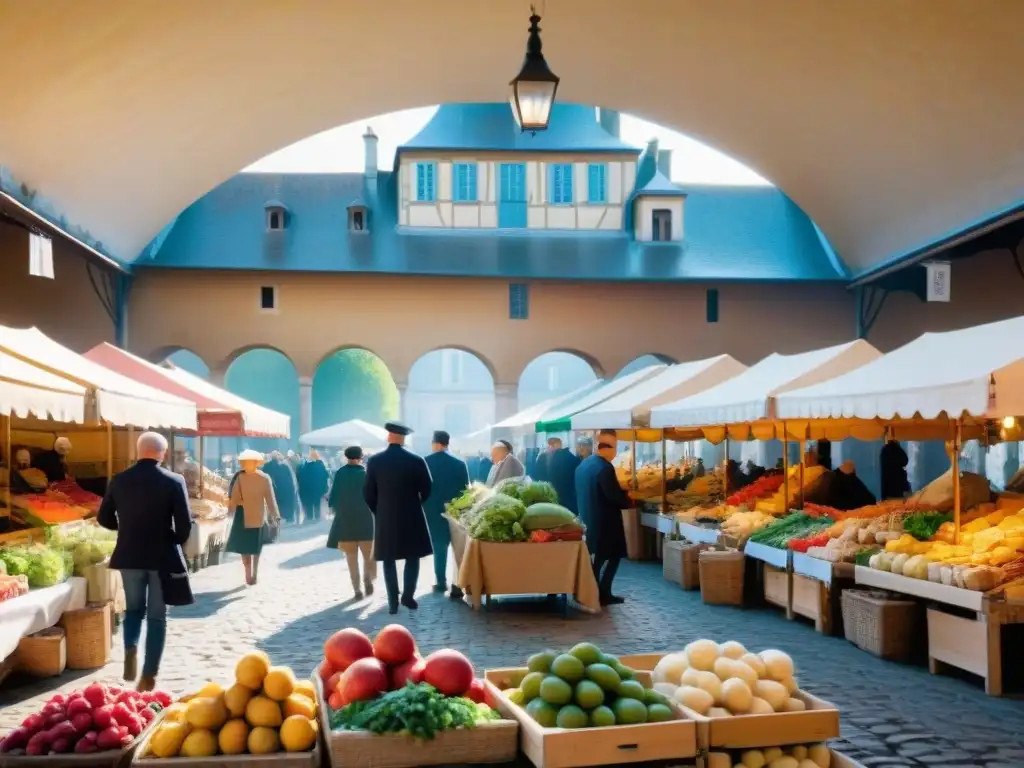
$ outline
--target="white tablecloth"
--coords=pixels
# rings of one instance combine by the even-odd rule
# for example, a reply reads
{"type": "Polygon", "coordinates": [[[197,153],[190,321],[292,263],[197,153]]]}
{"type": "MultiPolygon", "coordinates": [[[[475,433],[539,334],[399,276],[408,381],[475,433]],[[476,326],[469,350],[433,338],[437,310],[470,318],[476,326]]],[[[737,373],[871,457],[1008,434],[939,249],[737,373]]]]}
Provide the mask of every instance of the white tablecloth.
{"type": "Polygon", "coordinates": [[[33,590],[22,596],[0,603],[0,660],[4,660],[14,652],[22,638],[39,631],[56,625],[64,612],[84,608],[86,604],[87,592],[86,579],[79,577],[73,577],[64,583],[53,587],[33,590]]]}
{"type": "Polygon", "coordinates": [[[195,519],[189,539],[184,548],[185,557],[189,559],[197,558],[202,554],[206,553],[211,538],[222,541],[227,539],[229,522],[227,517],[216,520],[209,520],[195,519]]]}

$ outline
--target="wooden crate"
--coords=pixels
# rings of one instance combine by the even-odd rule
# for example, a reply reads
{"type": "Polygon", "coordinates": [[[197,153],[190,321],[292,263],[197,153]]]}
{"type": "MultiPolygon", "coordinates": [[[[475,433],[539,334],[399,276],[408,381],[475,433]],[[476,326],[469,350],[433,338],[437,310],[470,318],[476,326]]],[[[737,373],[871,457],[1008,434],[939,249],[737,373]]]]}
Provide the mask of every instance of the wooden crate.
{"type": "MultiPolygon", "coordinates": [[[[329,763],[333,768],[408,768],[438,765],[500,763],[508,762],[516,758],[519,738],[519,724],[503,713],[505,720],[483,723],[472,729],[457,729],[438,733],[433,740],[425,740],[406,735],[387,735],[356,731],[331,731],[329,713],[319,675],[315,670],[311,678],[316,690],[322,738],[326,746],[329,763]]],[[[496,691],[491,691],[487,703],[501,713],[496,691]]],[[[318,758],[312,768],[320,766],[318,758]]],[[[275,765],[266,768],[280,768],[275,765]]]]}
{"type": "MultiPolygon", "coordinates": [[[[524,709],[510,702],[502,691],[517,686],[527,673],[525,668],[487,670],[485,676],[488,688],[498,701],[498,708],[503,716],[516,718],[520,726],[520,748],[537,768],[566,768],[689,759],[697,755],[697,721],[683,714],[682,708],[675,708],[681,719],[666,722],[579,729],[544,728],[531,718],[524,709]]],[[[642,672],[636,676],[645,686],[651,687],[650,675],[642,672]]]]}
{"type": "Polygon", "coordinates": [[[14,756],[7,754],[0,754],[0,768],[37,768],[41,766],[48,768],[127,768],[142,745],[148,742],[148,738],[163,719],[163,713],[160,713],[127,748],[119,750],[112,750],[89,754],[68,754],[37,756],[14,756]]]}
{"type": "Polygon", "coordinates": [[[764,598],[767,603],[783,608],[787,612],[787,616],[791,616],[792,606],[791,590],[792,586],[791,574],[785,569],[778,568],[767,563],[762,563],[763,569],[763,582],[764,598]]]}
{"type": "MultiPolygon", "coordinates": [[[[734,765],[739,764],[739,757],[731,755],[727,752],[709,752],[703,760],[701,768],[733,768],[734,765]]],[[[830,750],[831,754],[831,759],[830,768],[866,768],[862,764],[834,750],[830,750]]]]}
{"type": "Polygon", "coordinates": [[[682,541],[666,539],[663,543],[662,557],[663,561],[663,575],[666,580],[680,585],[683,589],[690,590],[699,589],[699,553],[707,545],[697,545],[682,541]]]}

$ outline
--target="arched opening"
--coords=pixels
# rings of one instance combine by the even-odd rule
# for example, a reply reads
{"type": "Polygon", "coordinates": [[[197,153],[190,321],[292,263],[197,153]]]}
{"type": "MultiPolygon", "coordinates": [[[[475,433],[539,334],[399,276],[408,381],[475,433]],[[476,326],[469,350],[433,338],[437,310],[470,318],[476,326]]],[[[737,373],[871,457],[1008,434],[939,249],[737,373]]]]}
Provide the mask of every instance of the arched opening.
{"type": "Polygon", "coordinates": [[[466,441],[471,433],[484,429],[495,422],[495,381],[489,366],[477,354],[457,348],[442,348],[426,353],[411,366],[404,406],[404,418],[415,431],[412,444],[420,451],[428,448],[432,431],[442,429],[452,435],[453,449],[465,452],[479,449],[477,442],[487,443],[489,438],[481,436],[480,440],[466,441]]]}
{"type": "Polygon", "coordinates": [[[398,417],[400,409],[399,393],[389,369],[380,357],[365,349],[351,348],[334,352],[322,360],[315,371],[312,384],[312,429],[318,429],[354,419],[359,419],[379,426],[390,419],[398,417]]]}
{"type": "Polygon", "coordinates": [[[626,365],[616,374],[615,379],[643,369],[653,365],[672,364],[678,362],[664,355],[648,353],[641,355],[630,362],[626,365]]]}
{"type": "Polygon", "coordinates": [[[164,356],[163,359],[188,372],[197,376],[208,379],[210,375],[210,368],[202,358],[190,350],[184,348],[180,348],[164,356]]]}
{"type": "Polygon", "coordinates": [[[290,440],[280,440],[269,438],[247,438],[237,440],[239,449],[247,447],[266,452],[271,450],[296,449],[298,436],[299,414],[299,379],[297,371],[291,360],[280,351],[266,348],[247,349],[232,360],[225,373],[225,387],[230,391],[246,399],[290,416],[292,426],[290,440]]]}
{"type": "Polygon", "coordinates": [[[543,354],[533,359],[526,367],[520,376],[518,384],[518,405],[521,410],[558,396],[569,393],[593,381],[598,377],[593,364],[578,354],[562,351],[556,351],[543,354]]]}

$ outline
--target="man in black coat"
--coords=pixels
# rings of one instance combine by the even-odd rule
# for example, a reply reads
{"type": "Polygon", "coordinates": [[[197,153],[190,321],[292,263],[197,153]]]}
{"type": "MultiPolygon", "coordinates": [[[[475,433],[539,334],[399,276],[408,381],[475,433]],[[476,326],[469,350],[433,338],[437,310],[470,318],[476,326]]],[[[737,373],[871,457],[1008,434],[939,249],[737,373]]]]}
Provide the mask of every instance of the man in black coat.
{"type": "Polygon", "coordinates": [[[623,604],[624,598],[616,596],[611,591],[613,581],[622,558],[628,555],[622,514],[622,510],[633,507],[634,503],[619,485],[612,462],[616,455],[616,446],[602,441],[595,453],[581,463],[575,472],[575,485],[579,514],[586,527],[586,541],[593,558],[594,572],[598,582],[601,605],[623,604]]]}
{"type": "Polygon", "coordinates": [[[125,651],[124,680],[134,680],[137,672],[137,646],[145,617],[147,630],[144,664],[138,686],[141,691],[153,691],[166,638],[166,604],[182,605],[191,600],[166,593],[165,586],[178,586],[189,596],[187,569],[181,547],[187,543],[193,525],[184,478],[160,466],[168,447],[167,440],[159,433],[146,432],[137,441],[137,463],[112,479],[97,515],[97,522],[104,528],[117,531],[116,545],[110,559],[110,567],[121,572],[126,604],[123,633],[125,651]]]}
{"type": "Polygon", "coordinates": [[[532,471],[527,472],[533,480],[551,482],[551,461],[553,454],[562,447],[562,442],[560,438],[552,437],[547,440],[547,449],[538,455],[533,466],[532,471]]]}
{"type": "Polygon", "coordinates": [[[560,504],[578,515],[578,507],[575,480],[575,473],[581,462],[580,458],[570,450],[560,446],[551,454],[548,463],[548,480],[556,491],[560,504]]]}
{"type": "MultiPolygon", "coordinates": [[[[432,453],[425,458],[433,484],[432,491],[424,506],[434,554],[435,591],[444,593],[447,589],[447,556],[451,541],[448,521],[442,517],[445,511],[445,505],[461,495],[470,483],[467,464],[449,452],[450,436],[446,431],[438,430],[433,433],[432,453]]],[[[454,599],[462,599],[462,590],[453,583],[450,596],[454,599]]]]}
{"type": "Polygon", "coordinates": [[[402,423],[390,422],[384,425],[388,433],[388,448],[368,459],[363,493],[366,503],[375,517],[374,556],[382,565],[390,613],[397,614],[399,602],[413,611],[419,607],[414,595],[419,575],[420,559],[433,553],[433,549],[422,503],[431,495],[432,479],[425,460],[404,447],[405,439],[413,431],[402,423]],[[399,600],[397,560],[404,560],[403,589],[399,600]]]}

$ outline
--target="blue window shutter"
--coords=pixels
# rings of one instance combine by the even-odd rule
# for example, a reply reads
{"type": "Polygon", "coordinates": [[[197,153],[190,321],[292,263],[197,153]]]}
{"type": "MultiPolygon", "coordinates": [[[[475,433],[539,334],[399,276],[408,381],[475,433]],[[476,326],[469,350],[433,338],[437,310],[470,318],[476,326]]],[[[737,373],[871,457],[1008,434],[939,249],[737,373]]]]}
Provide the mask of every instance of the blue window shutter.
{"type": "Polygon", "coordinates": [[[454,163],[453,167],[452,182],[453,190],[452,199],[456,202],[477,202],[477,165],[473,163],[454,163]]]}
{"type": "Polygon", "coordinates": [[[436,163],[427,163],[428,191],[428,200],[433,201],[436,199],[435,177],[436,173],[436,163]]]}
{"type": "Polygon", "coordinates": [[[529,316],[529,300],[528,285],[520,283],[513,283],[509,285],[509,318],[512,320],[527,320],[529,316]]]}
{"type": "Polygon", "coordinates": [[[719,319],[719,293],[717,289],[707,289],[706,294],[706,321],[709,323],[717,323],[719,319]]]}
{"type": "Polygon", "coordinates": [[[436,188],[435,184],[436,170],[436,163],[432,162],[416,163],[416,197],[417,201],[433,202],[436,198],[436,188]]]}
{"type": "Polygon", "coordinates": [[[416,197],[417,201],[421,201],[425,199],[426,189],[426,184],[424,164],[422,163],[416,163],[416,197]]]}
{"type": "Polygon", "coordinates": [[[563,203],[570,204],[573,202],[573,167],[570,163],[563,165],[563,203]]]}
{"type": "Polygon", "coordinates": [[[475,163],[466,165],[467,173],[467,200],[475,202],[478,201],[477,185],[478,169],[478,165],[475,163]]]}
{"type": "Polygon", "coordinates": [[[605,203],[607,200],[606,185],[606,164],[601,164],[596,163],[588,165],[588,202],[593,203],[605,203]]]}
{"type": "Polygon", "coordinates": [[[549,202],[553,204],[571,204],[573,200],[572,186],[573,168],[571,164],[550,164],[549,169],[549,202]]]}
{"type": "Polygon", "coordinates": [[[558,166],[554,164],[550,164],[548,167],[548,202],[553,204],[558,202],[558,189],[557,185],[558,181],[558,175],[557,170],[558,166]]]}

